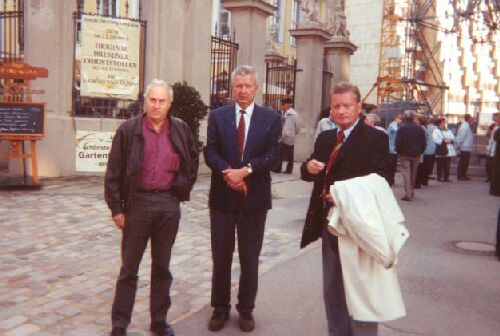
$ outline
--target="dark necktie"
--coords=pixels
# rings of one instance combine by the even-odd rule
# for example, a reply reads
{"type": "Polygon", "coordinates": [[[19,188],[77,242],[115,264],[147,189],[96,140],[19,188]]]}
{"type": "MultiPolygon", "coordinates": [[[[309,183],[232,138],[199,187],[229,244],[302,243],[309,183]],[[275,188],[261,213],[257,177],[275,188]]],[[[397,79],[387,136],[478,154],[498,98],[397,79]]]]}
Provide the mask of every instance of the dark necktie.
{"type": "Polygon", "coordinates": [[[246,112],[245,110],[240,110],[240,117],[237,132],[238,145],[240,157],[241,159],[243,156],[245,138],[245,120],[244,116],[246,112]]]}
{"type": "Polygon", "coordinates": [[[327,190],[327,178],[330,171],[338,155],[343,144],[344,137],[345,135],[343,131],[339,131],[337,135],[336,143],[331,153],[327,164],[326,167],[325,175],[323,187],[323,196],[329,193],[329,190],[327,190]]]}

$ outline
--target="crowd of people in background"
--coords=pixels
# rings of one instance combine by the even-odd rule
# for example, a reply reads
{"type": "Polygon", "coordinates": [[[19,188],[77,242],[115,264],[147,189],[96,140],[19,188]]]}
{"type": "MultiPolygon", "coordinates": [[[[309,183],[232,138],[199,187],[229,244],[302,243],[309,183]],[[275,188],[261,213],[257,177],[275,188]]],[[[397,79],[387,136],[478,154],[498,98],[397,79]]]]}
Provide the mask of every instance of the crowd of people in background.
{"type": "MultiPolygon", "coordinates": [[[[380,118],[376,113],[364,113],[364,123],[383,132],[388,136],[391,165],[391,170],[388,178],[390,186],[394,185],[394,179],[399,161],[405,181],[405,196],[401,199],[409,202],[414,195],[413,189],[419,189],[423,186],[427,186],[430,180],[435,178],[439,182],[452,182],[450,177],[451,163],[454,157],[458,157],[456,175],[458,181],[467,181],[471,179],[468,175],[469,164],[474,145],[474,119],[469,113],[464,116],[464,120],[460,122],[455,132],[448,126],[445,117],[426,117],[408,109],[403,113],[396,115],[385,129],[380,118]],[[411,164],[406,164],[408,157],[412,157],[411,164]],[[436,177],[432,176],[436,165],[436,177]]],[[[487,176],[485,182],[491,182],[491,174],[496,148],[496,143],[494,139],[494,134],[500,123],[500,114],[496,113],[492,116],[493,122],[488,129],[487,136],[489,140],[486,150],[486,161],[485,168],[487,176]]],[[[319,120],[315,133],[315,140],[321,132],[337,128],[332,116],[330,115],[319,120]]]]}

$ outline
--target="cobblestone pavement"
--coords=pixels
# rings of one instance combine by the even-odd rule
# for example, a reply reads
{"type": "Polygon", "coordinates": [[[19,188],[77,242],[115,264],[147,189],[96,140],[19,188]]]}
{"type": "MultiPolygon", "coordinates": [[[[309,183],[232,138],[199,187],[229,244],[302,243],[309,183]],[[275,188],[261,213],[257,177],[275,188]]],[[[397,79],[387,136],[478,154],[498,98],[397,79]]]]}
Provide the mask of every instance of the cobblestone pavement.
{"type": "MultiPolygon", "coordinates": [[[[106,335],[110,328],[110,310],[116,278],[120,267],[119,247],[121,235],[110,220],[110,213],[103,199],[103,177],[73,177],[43,180],[43,189],[36,191],[0,191],[0,335],[11,336],[35,335],[40,336],[56,335],[79,336],[106,335]]],[[[192,200],[182,205],[182,219],[171,262],[174,281],[171,292],[173,305],[169,313],[169,322],[174,323],[194,313],[210,302],[211,259],[207,202],[208,176],[201,175],[192,195],[192,200]]],[[[267,272],[277,265],[302,253],[297,247],[299,238],[296,233],[279,226],[267,226],[260,272],[267,272]]],[[[148,249],[141,264],[139,286],[129,336],[149,335],[149,273],[151,262],[148,249]]],[[[233,285],[239,276],[239,264],[235,261],[233,272],[233,285]]]]}

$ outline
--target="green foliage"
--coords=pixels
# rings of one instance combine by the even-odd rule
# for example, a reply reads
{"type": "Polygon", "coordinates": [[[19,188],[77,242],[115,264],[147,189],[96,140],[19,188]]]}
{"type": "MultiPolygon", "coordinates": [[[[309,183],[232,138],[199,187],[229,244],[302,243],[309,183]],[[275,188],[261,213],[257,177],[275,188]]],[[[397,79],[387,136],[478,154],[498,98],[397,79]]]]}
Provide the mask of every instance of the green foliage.
{"type": "Polygon", "coordinates": [[[171,112],[172,116],[178,117],[186,122],[190,126],[193,136],[201,148],[202,144],[199,140],[199,128],[201,121],[208,113],[208,106],[204,104],[198,91],[194,88],[190,86],[185,82],[177,82],[172,85],[174,93],[174,102],[172,103],[171,112]]]}

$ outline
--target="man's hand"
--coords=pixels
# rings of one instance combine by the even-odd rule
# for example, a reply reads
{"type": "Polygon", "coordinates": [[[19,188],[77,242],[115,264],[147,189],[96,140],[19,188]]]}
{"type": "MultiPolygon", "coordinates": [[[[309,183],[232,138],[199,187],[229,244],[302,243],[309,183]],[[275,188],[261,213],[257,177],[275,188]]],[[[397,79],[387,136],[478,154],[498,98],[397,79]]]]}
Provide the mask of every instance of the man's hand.
{"type": "Polygon", "coordinates": [[[315,175],[319,173],[320,171],[324,169],[325,165],[323,162],[320,162],[314,159],[313,159],[309,161],[308,161],[306,165],[307,171],[311,174],[315,175]]]}
{"type": "Polygon", "coordinates": [[[323,195],[323,200],[327,202],[331,205],[333,206],[335,203],[333,198],[331,194],[330,193],[323,195]]]}
{"type": "Polygon", "coordinates": [[[233,188],[233,186],[238,184],[243,181],[243,179],[249,175],[248,168],[246,167],[242,167],[244,168],[236,169],[228,168],[223,171],[224,177],[225,182],[232,188],[233,188]]]}
{"type": "Polygon", "coordinates": [[[125,224],[125,217],[123,213],[121,213],[117,215],[112,217],[113,222],[114,222],[117,227],[122,230],[124,228],[125,224]]]}
{"type": "Polygon", "coordinates": [[[242,167],[244,168],[236,169],[228,168],[223,171],[225,181],[228,186],[234,190],[239,192],[243,192],[246,197],[248,189],[244,180],[249,174],[247,167],[242,167]]]}
{"type": "Polygon", "coordinates": [[[238,184],[237,184],[233,187],[232,188],[237,191],[240,192],[241,192],[246,196],[247,196],[248,190],[248,188],[245,182],[243,181],[238,184]]]}

